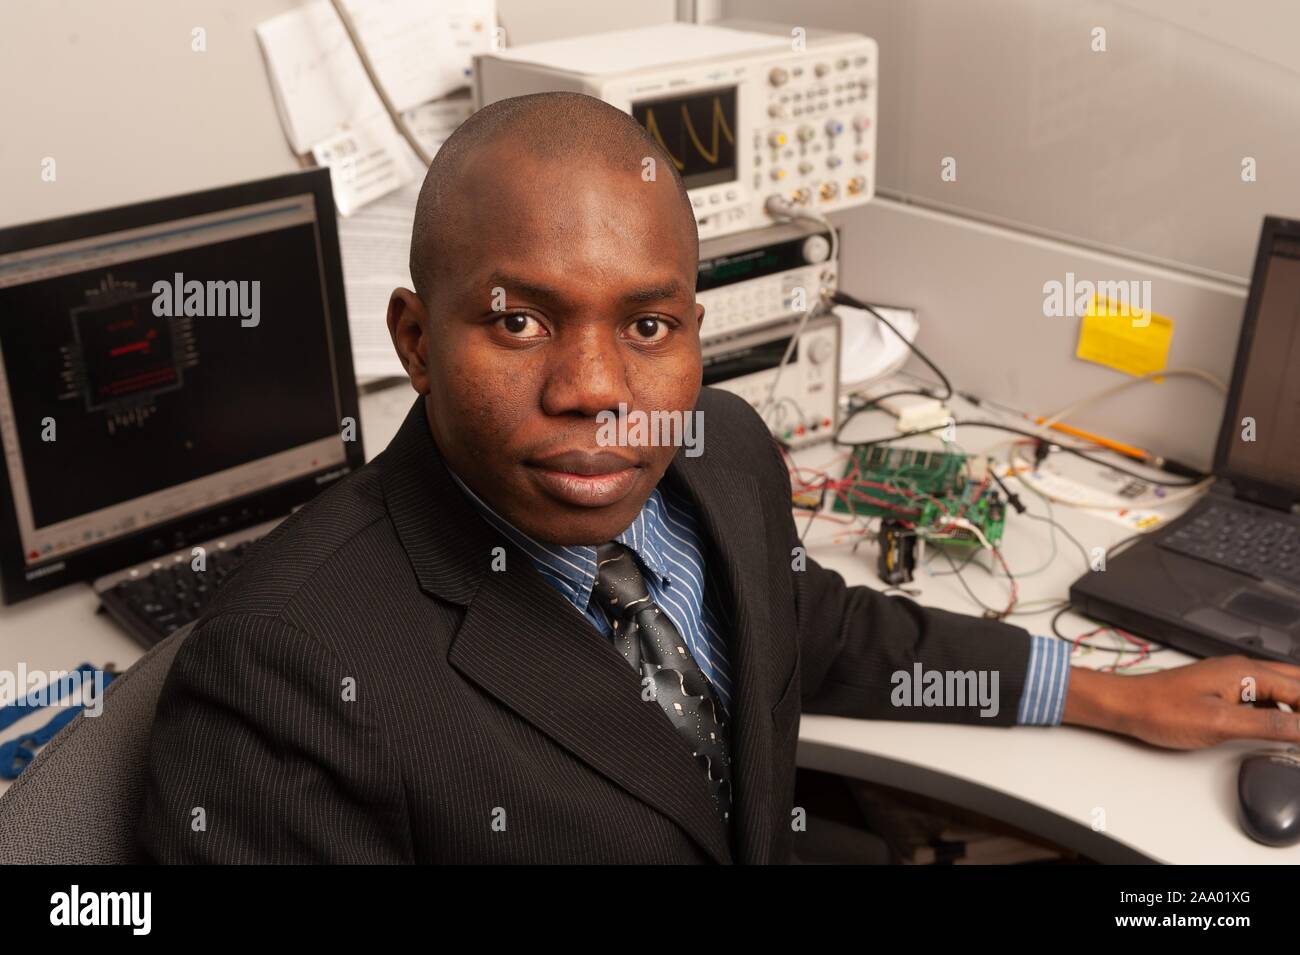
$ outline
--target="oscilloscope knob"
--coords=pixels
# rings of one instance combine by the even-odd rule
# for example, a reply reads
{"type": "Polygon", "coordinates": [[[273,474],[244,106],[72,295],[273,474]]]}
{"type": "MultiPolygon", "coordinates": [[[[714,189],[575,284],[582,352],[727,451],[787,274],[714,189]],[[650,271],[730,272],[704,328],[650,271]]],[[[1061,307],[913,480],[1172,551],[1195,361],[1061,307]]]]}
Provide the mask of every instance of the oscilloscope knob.
{"type": "Polygon", "coordinates": [[[826,237],[819,235],[813,235],[806,239],[802,246],[802,252],[805,262],[814,264],[826,261],[830,251],[830,244],[826,237]]]}
{"type": "Polygon", "coordinates": [[[823,337],[815,339],[811,344],[809,351],[809,358],[811,363],[815,365],[823,365],[833,357],[834,347],[830,341],[823,337]]]}
{"type": "Polygon", "coordinates": [[[772,86],[780,86],[785,84],[789,78],[789,74],[786,69],[779,67],[774,67],[769,74],[769,81],[772,86]]]}

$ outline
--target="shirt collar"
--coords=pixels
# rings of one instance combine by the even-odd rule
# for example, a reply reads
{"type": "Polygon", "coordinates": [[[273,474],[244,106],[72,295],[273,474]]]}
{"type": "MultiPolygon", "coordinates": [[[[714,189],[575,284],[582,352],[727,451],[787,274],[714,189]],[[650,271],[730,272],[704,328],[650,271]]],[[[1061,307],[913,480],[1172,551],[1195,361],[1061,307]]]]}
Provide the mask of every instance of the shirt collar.
{"type": "MultiPolygon", "coordinates": [[[[586,612],[596,580],[596,547],[589,545],[557,545],[537,541],[507,521],[476,494],[453,471],[447,469],[452,478],[489,524],[526,554],[543,574],[551,580],[580,612],[586,612]]],[[[663,527],[665,503],[657,486],[631,523],[615,540],[632,550],[644,570],[653,575],[660,586],[670,583],[671,576],[666,558],[663,527]]]]}

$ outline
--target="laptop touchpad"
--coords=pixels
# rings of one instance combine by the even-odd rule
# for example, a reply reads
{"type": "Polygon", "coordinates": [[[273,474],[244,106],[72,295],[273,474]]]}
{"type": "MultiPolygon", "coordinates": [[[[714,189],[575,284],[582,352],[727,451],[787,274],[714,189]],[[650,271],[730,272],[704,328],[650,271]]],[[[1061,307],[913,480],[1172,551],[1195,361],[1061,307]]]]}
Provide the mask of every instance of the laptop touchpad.
{"type": "Polygon", "coordinates": [[[1300,607],[1265,596],[1256,592],[1246,590],[1238,592],[1223,605],[1224,610],[1275,627],[1286,628],[1300,619],[1300,607]]]}

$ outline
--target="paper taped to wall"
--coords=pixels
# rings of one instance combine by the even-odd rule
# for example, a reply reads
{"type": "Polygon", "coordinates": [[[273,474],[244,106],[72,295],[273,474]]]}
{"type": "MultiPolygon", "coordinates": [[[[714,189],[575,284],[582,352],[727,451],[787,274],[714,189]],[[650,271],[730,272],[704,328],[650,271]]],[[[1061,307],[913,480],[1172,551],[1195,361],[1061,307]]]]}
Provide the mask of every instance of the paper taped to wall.
{"type": "MultiPolygon", "coordinates": [[[[339,221],[338,226],[355,372],[359,381],[406,374],[394,352],[384,321],[391,291],[398,286],[414,287],[407,267],[415,207],[425,173],[405,142],[400,142],[411,172],[408,182],[339,221]]],[[[451,133],[471,112],[471,101],[468,96],[446,99],[423,105],[405,114],[418,140],[432,156],[451,133]]]]}
{"type": "Polygon", "coordinates": [[[349,216],[362,206],[403,186],[417,176],[418,164],[409,146],[398,133],[386,115],[380,115],[347,128],[323,141],[311,150],[318,165],[330,167],[332,191],[337,209],[341,216],[349,216]]]}
{"type": "Polygon", "coordinates": [[[1081,320],[1076,357],[1136,376],[1162,370],[1166,367],[1173,331],[1173,319],[1145,310],[1133,310],[1108,298],[1094,296],[1081,320]]]}
{"type": "MultiPolygon", "coordinates": [[[[384,112],[381,100],[373,90],[361,62],[329,0],[316,0],[261,23],[257,29],[280,118],[294,152],[304,155],[349,124],[356,125],[384,112]]],[[[495,27],[495,0],[346,0],[346,8],[355,23],[358,35],[388,95],[398,110],[406,111],[467,85],[473,54],[489,50],[495,27]]]]}

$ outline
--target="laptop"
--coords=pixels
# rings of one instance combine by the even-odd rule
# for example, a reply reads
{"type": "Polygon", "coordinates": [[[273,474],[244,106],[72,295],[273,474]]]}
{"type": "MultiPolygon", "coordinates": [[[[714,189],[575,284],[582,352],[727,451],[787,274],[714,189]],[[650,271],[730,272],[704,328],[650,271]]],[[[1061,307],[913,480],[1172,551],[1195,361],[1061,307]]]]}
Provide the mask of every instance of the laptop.
{"type": "Polygon", "coordinates": [[[364,462],[329,171],[313,171],[0,230],[0,593],[8,604],[75,582],[91,582],[114,619],[147,647],[198,616],[250,545],[280,519],[364,462]]]}
{"type": "Polygon", "coordinates": [[[1208,494],[1175,521],[1108,560],[1105,571],[1089,573],[1071,585],[1070,598],[1075,608],[1088,616],[1200,656],[1240,653],[1287,662],[1300,662],[1300,221],[1269,217],[1264,222],[1213,465],[1214,481],[1208,494]]]}

